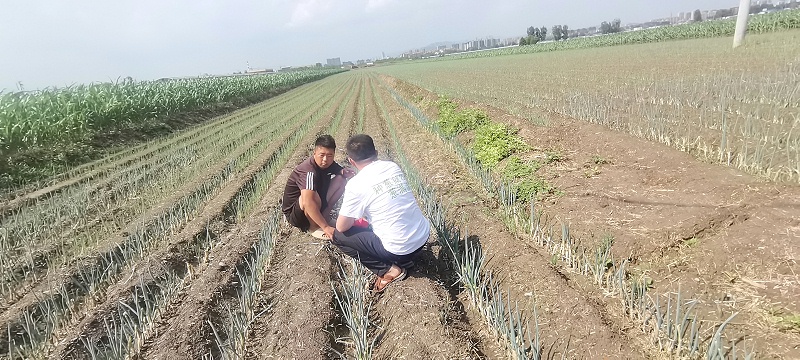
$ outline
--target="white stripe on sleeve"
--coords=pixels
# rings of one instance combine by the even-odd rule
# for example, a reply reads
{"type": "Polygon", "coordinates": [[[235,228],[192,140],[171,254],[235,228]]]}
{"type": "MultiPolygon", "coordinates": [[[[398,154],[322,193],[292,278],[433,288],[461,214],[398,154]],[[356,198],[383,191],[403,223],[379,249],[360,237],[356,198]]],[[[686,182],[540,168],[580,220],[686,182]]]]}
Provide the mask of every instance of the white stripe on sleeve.
{"type": "Polygon", "coordinates": [[[309,190],[314,190],[314,174],[313,172],[309,172],[307,173],[306,184],[306,189],[309,190]]]}

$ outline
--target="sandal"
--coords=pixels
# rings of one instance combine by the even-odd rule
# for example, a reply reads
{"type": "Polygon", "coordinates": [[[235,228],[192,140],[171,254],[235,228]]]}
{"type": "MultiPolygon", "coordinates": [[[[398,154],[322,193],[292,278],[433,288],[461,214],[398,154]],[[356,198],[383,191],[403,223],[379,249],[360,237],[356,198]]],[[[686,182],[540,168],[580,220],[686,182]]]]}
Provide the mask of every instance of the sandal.
{"type": "Polygon", "coordinates": [[[385,275],[382,277],[378,276],[375,283],[372,290],[376,293],[382,293],[389,284],[396,281],[400,281],[404,279],[407,275],[406,269],[401,267],[401,273],[394,277],[385,275]]]}

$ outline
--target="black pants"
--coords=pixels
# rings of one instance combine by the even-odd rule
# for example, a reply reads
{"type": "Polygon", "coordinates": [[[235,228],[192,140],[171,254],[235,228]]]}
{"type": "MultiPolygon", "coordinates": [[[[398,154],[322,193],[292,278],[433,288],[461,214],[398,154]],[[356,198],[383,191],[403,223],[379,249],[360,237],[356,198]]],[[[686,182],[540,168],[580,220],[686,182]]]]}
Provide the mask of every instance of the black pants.
{"type": "Polygon", "coordinates": [[[344,233],[335,230],[332,243],[338,247],[342,252],[355,259],[359,260],[361,264],[378,276],[382,276],[386,274],[393,264],[406,268],[413,266],[413,261],[421,252],[423,246],[411,253],[406,255],[397,255],[389,252],[384,248],[380,239],[369,229],[353,227],[344,233]]]}

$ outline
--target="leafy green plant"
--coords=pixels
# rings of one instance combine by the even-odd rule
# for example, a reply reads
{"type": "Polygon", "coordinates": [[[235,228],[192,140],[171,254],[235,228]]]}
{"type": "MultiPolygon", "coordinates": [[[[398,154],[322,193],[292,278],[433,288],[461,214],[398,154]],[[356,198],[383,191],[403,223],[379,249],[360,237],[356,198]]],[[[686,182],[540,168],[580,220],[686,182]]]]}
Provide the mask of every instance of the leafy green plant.
{"type": "Polygon", "coordinates": [[[689,239],[683,241],[683,244],[688,247],[692,247],[697,245],[698,243],[699,245],[699,241],[697,238],[693,237],[689,239]]]}
{"type": "Polygon", "coordinates": [[[555,150],[550,150],[552,151],[547,151],[545,155],[545,163],[550,164],[555,162],[559,162],[565,160],[565,156],[560,152],[555,150]]]}
{"type": "Polygon", "coordinates": [[[525,179],[514,186],[517,198],[526,203],[530,199],[534,198],[539,199],[546,195],[557,195],[561,193],[554,186],[544,179],[537,177],[525,179]]]}
{"type": "Polygon", "coordinates": [[[452,137],[466,131],[473,130],[489,122],[489,118],[487,114],[481,110],[469,108],[459,111],[457,109],[457,105],[445,97],[440,97],[438,102],[439,116],[437,124],[445,135],[452,137]]]}
{"type": "Polygon", "coordinates": [[[593,155],[591,159],[591,162],[596,165],[610,164],[612,162],[611,161],[598,155],[593,155]]]}
{"type": "Polygon", "coordinates": [[[517,156],[513,155],[508,158],[502,172],[503,180],[512,180],[527,177],[533,174],[541,167],[541,163],[535,162],[527,163],[517,156]]]}
{"type": "Polygon", "coordinates": [[[528,149],[528,145],[517,135],[517,130],[510,128],[503,124],[495,123],[488,123],[476,128],[475,141],[473,145],[473,150],[476,158],[480,163],[489,168],[493,168],[501,161],[515,152],[524,151],[528,149]]]}

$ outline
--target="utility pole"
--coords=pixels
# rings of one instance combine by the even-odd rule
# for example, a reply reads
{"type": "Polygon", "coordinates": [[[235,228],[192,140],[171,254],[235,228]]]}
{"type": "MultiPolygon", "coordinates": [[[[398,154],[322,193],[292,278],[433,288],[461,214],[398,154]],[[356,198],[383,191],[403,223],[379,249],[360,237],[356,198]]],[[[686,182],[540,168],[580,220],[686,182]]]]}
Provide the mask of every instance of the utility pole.
{"type": "Polygon", "coordinates": [[[740,0],[740,4],[738,9],[738,13],[735,31],[733,44],[733,48],[736,48],[742,45],[746,33],[749,14],[750,6],[750,0],[740,0]]]}

